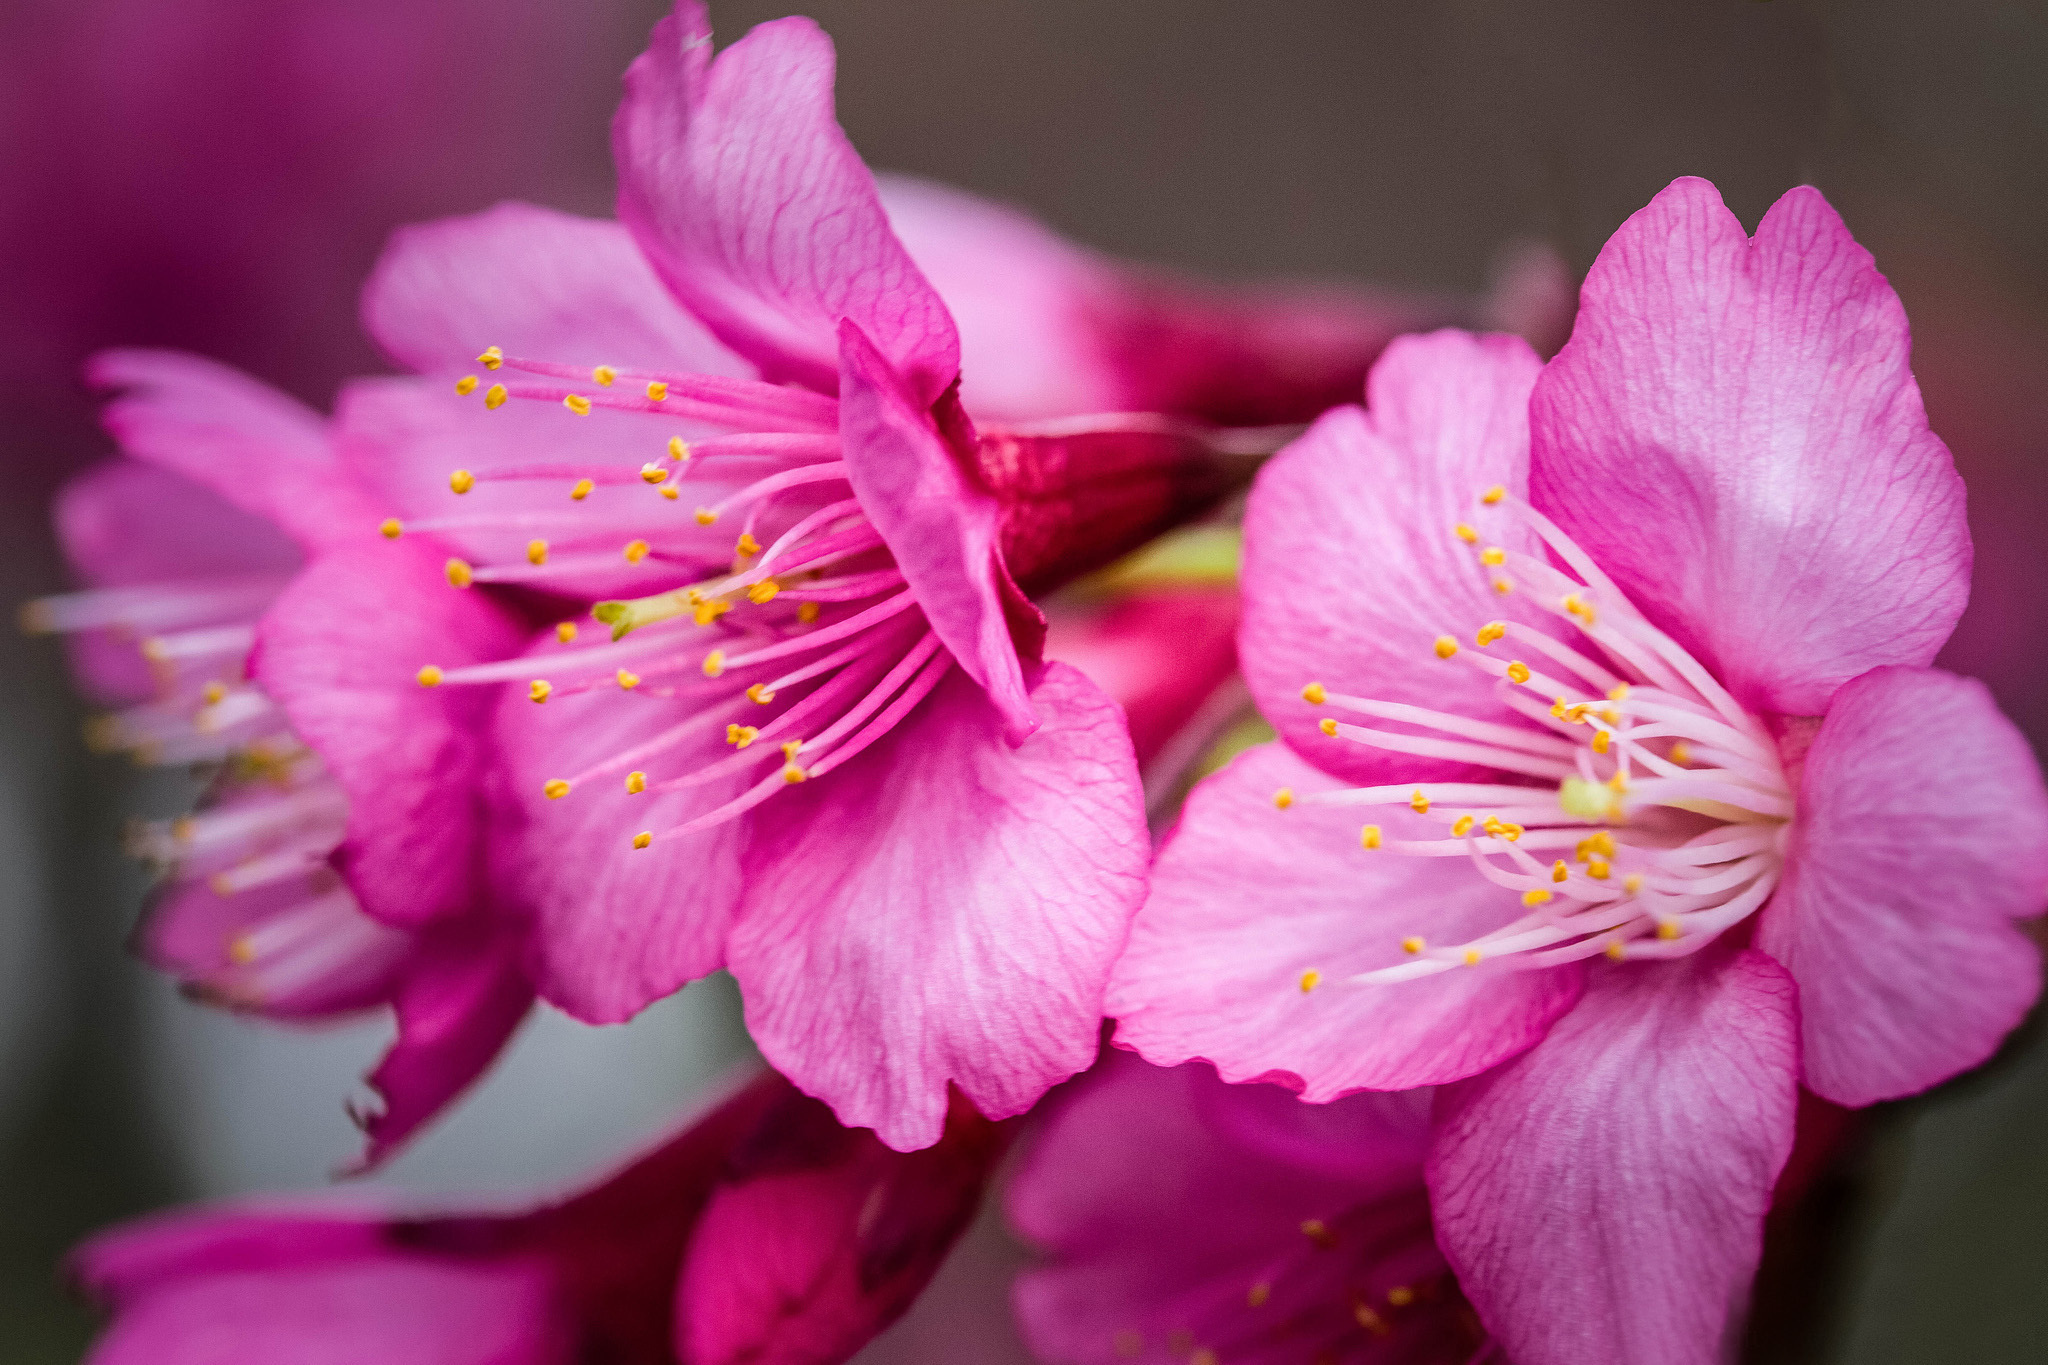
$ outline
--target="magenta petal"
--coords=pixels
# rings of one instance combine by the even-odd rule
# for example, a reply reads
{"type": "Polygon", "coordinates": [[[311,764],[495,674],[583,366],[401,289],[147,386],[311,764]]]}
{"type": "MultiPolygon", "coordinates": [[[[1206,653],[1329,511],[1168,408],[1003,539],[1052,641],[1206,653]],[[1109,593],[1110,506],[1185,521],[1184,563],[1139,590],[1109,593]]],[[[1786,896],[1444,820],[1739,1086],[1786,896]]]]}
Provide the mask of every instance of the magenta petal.
{"type": "Polygon", "coordinates": [[[674,14],[657,25],[648,51],[632,64],[612,136],[620,181],[620,216],[678,300],[772,381],[794,381],[830,394],[839,378],[839,320],[855,321],[899,371],[921,407],[933,403],[959,375],[959,340],[947,309],[891,231],[872,177],[834,119],[834,54],[830,40],[807,18],[765,22],[713,60],[708,15],[697,0],[679,0],[674,14]]]}
{"type": "Polygon", "coordinates": [[[473,368],[483,347],[496,345],[509,355],[577,365],[678,369],[743,376],[750,371],[671,298],[623,226],[509,201],[480,213],[402,228],[393,235],[363,291],[364,326],[392,358],[407,368],[428,374],[473,368]]]}
{"type": "Polygon", "coordinates": [[[93,384],[125,391],[103,410],[102,421],[130,456],[176,472],[207,486],[231,503],[283,529],[303,547],[313,550],[372,524],[367,502],[339,471],[320,416],[293,399],[229,367],[197,356],[167,351],[119,350],[98,353],[87,368],[93,384]]]}
{"type": "Polygon", "coordinates": [[[1893,290],[1817,189],[1794,188],[1766,214],[1752,242],[1708,181],[1681,178],[1628,220],[1605,247],[1586,280],[1574,336],[1545,373],[1532,401],[1532,496],[1644,610],[1687,645],[1752,707],[1796,715],[1819,715],[1836,686],[1879,664],[1927,664],[1946,639],[1966,601],[1971,556],[1961,483],[1943,443],[1930,431],[1910,368],[1908,320],[1893,290]]]}
{"type": "MultiPolygon", "coordinates": [[[[284,990],[243,995],[235,991],[246,966],[236,961],[232,948],[240,936],[334,888],[335,874],[323,865],[312,872],[222,896],[205,879],[196,877],[171,884],[139,923],[133,939],[135,951],[153,967],[175,978],[187,991],[223,1007],[249,1010],[273,1018],[322,1018],[369,1009],[389,1000],[395,978],[412,947],[412,935],[369,921],[352,907],[341,921],[351,949],[323,963],[319,972],[289,978],[284,990]]],[[[317,952],[321,937],[306,939],[307,948],[317,952]]]]}
{"type": "Polygon", "coordinates": [[[987,692],[1013,742],[1019,742],[1039,723],[1026,691],[1005,608],[1004,569],[998,551],[1001,509],[996,500],[974,484],[928,413],[862,331],[850,321],[842,324],[841,439],[849,478],[867,516],[885,540],[932,629],[967,674],[987,692]]]}
{"type": "Polygon", "coordinates": [[[756,814],[752,882],[728,951],[745,996],[750,1030],[769,1061],[853,1126],[868,1126],[899,1151],[927,1146],[939,1138],[949,1082],[991,1118],[1018,1114],[1053,1084],[1089,1065],[1096,1052],[1104,986],[1143,889],[1149,846],[1135,764],[1119,710],[1074,669],[1051,663],[1037,673],[1031,694],[1045,724],[1018,748],[1006,744],[984,695],[952,673],[909,720],[847,767],[775,797],[756,814]]]}
{"type": "Polygon", "coordinates": [[[1471,774],[1470,766],[1389,753],[1320,734],[1317,710],[1302,699],[1304,685],[1318,680],[1332,691],[1427,706],[1467,716],[1520,723],[1501,701],[1493,678],[1462,659],[1439,660],[1432,643],[1447,633],[1468,646],[1476,628],[1496,618],[1541,623],[1544,614],[1496,591],[1478,557],[1481,545],[1537,553],[1536,541],[1505,506],[1482,504],[1481,495],[1496,484],[1520,495],[1527,471],[1526,405],[1540,363],[1520,338],[1444,331],[1392,343],[1371,374],[1367,410],[1336,408],[1260,471],[1245,520],[1244,621],[1239,640],[1242,666],[1261,709],[1287,740],[1321,766],[1359,782],[1451,779],[1471,774]],[[1480,544],[1468,544],[1453,532],[1461,522],[1476,530],[1480,544]]]}
{"type": "Polygon", "coordinates": [[[1761,919],[1757,944],[1784,964],[1799,984],[1805,1084],[1837,1104],[1863,1105],[1916,1092],[1985,1060],[2031,1007],[2041,987],[2040,954],[2012,920],[2040,913],[2048,897],[2048,795],[2028,744],[1978,682],[1931,670],[1886,667],[1854,679],[1839,690],[1806,756],[1784,883],[1761,919]]]}
{"type": "Polygon", "coordinates": [[[340,782],[349,800],[348,834],[335,856],[365,912],[387,923],[406,928],[475,907],[482,878],[481,841],[486,815],[480,778],[486,756],[489,689],[423,688],[414,677],[426,663],[446,667],[511,655],[523,634],[507,612],[479,591],[451,589],[430,549],[408,542],[379,542],[333,551],[312,563],[273,604],[260,625],[251,674],[280,702],[298,735],[315,750],[340,782]]]}
{"type": "MultiPolygon", "coordinates": [[[[1153,887],[1113,977],[1107,1011],[1119,1021],[1117,1040],[1161,1066],[1208,1059],[1228,1081],[1279,1080],[1320,1102],[1360,1089],[1398,1090],[1462,1079],[1529,1048],[1579,998],[1583,973],[1576,965],[1535,971],[1459,970],[1392,985],[1353,985],[1347,977],[1407,960],[1400,943],[1411,934],[1439,944],[1465,941],[1510,922],[1523,911],[1516,898],[1480,878],[1463,859],[1412,858],[1360,848],[1360,808],[1304,803],[1276,810],[1274,793],[1284,786],[1300,798],[1338,785],[1280,744],[1250,750],[1196,789],[1153,870],[1153,887]],[[1309,970],[1321,983],[1305,993],[1301,982],[1309,970]]],[[[1374,807],[1367,818],[1384,823],[1389,838],[1403,838],[1407,812],[1374,807]]]]}
{"type": "Polygon", "coordinates": [[[1796,989],[1785,971],[1761,953],[1708,951],[1677,963],[1604,967],[1580,1003],[1537,1047],[1492,1072],[1440,1093],[1428,1176],[1440,1243],[1486,1325],[1516,1365],[1582,1365],[1598,1360],[1650,1365],[1711,1365],[1724,1359],[1758,1258],[1772,1186],[1792,1147],[1798,1071],[1796,989]]]}

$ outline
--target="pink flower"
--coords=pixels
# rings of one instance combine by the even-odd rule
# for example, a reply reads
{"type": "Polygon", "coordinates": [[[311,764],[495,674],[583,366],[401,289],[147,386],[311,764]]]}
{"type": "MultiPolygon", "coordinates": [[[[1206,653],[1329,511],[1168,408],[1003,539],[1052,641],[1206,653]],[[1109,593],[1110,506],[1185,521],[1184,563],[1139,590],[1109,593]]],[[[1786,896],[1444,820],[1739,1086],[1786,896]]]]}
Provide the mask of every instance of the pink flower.
{"type": "Polygon", "coordinates": [[[845,1359],[908,1307],[971,1217],[1008,1134],[958,1105],[938,1146],[906,1156],[834,1123],[826,1110],[769,1073],[653,1152],[583,1193],[521,1213],[405,1215],[364,1201],[253,1205],[163,1215],[101,1234],[73,1254],[72,1274],[115,1318],[89,1358],[93,1365],[194,1365],[231,1359],[310,1365],[375,1359],[401,1365],[565,1365],[590,1360],[648,1365],[684,1358],[705,1365],[820,1365],[845,1359]]]}
{"type": "Polygon", "coordinates": [[[1246,1365],[1500,1361],[1434,1241],[1422,1170],[1431,1128],[1429,1092],[1352,1096],[1324,1106],[1305,1105],[1277,1086],[1225,1086],[1207,1067],[1154,1068],[1126,1054],[1113,1054],[1062,1098],[1027,1150],[1008,1195],[1011,1220],[1050,1260],[1018,1281],[1015,1306],[1037,1356],[1060,1365],[1242,1362],[1246,1365]]]}
{"type": "Polygon", "coordinates": [[[2048,889],[2048,798],[2028,748],[1978,684],[1926,668],[1962,609],[1970,560],[1961,486],[1921,410],[1898,300],[1816,191],[1791,191],[1749,239],[1706,182],[1681,179],[1620,229],[1588,276],[1574,338],[1547,370],[1517,340],[1446,333],[1398,342],[1374,370],[1365,411],[1337,409],[1262,474],[1247,517],[1245,672],[1287,744],[1250,752],[1197,793],[1163,857],[1109,998],[1123,1041],[1161,1064],[1204,1056],[1229,1080],[1282,1079],[1316,1101],[1360,1090],[1440,1085],[1429,1170],[1440,1240],[1483,1319],[1523,1365],[1578,1360],[1712,1361],[1756,1261],[1762,1213],[1792,1139],[1795,1081],[1850,1106],[1912,1093],[1984,1060],[2038,994],[2038,954],[2012,921],[2039,912],[2048,889]]]}
{"type": "MultiPolygon", "coordinates": [[[[169,876],[137,936],[138,951],[204,1001],[281,1020],[320,1020],[387,1005],[397,1013],[399,1038],[369,1080],[385,1105],[361,1116],[371,1141],[364,1163],[379,1161],[483,1070],[524,1015],[534,993],[521,963],[519,926],[492,914],[488,895],[467,863],[435,870],[431,898],[409,898],[403,914],[366,912],[329,863],[352,839],[349,795],[268,694],[244,676],[257,618],[302,561],[364,524],[369,505],[336,463],[324,422],[292,400],[211,362],[170,353],[108,352],[93,362],[94,382],[126,392],[107,407],[106,422],[132,459],[105,465],[76,479],[59,499],[58,526],[71,560],[93,589],[31,605],[30,624],[71,633],[82,679],[101,699],[127,705],[99,725],[98,738],[153,762],[219,764],[214,790],[197,814],[140,827],[136,848],[169,876]]],[[[457,623],[472,647],[498,651],[519,638],[492,606],[478,602],[457,623]]],[[[414,725],[461,720],[461,698],[399,694],[395,701],[414,725]]],[[[472,767],[480,751],[451,725],[446,767],[472,767]]]]}

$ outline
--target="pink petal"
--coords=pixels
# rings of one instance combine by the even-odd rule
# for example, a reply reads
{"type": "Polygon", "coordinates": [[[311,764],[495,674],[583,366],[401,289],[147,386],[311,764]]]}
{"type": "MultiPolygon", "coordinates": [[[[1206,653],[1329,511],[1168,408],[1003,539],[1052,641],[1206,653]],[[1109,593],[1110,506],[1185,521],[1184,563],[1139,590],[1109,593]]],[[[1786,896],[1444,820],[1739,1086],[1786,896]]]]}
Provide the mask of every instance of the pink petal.
{"type": "Polygon", "coordinates": [[[1440,1094],[1429,1175],[1438,1239],[1484,1322],[1517,1365],[1582,1365],[1595,1360],[1653,1365],[1713,1365],[1727,1357],[1758,1256],[1771,1189],[1793,1143],[1797,1067],[1797,991],[1785,971],[1760,953],[1708,951],[1677,963],[1603,966],[1581,1003],[1541,1043],[1511,1063],[1440,1094]]]}
{"type": "Polygon", "coordinates": [[[368,505],[335,463],[321,417],[295,400],[231,368],[200,357],[169,351],[116,350],[98,353],[88,365],[88,378],[97,386],[125,391],[104,408],[102,420],[129,456],[175,471],[204,485],[235,505],[279,527],[306,549],[315,549],[370,524],[368,505]]]}
{"type": "Polygon", "coordinates": [[[973,484],[924,405],[856,325],[842,323],[841,437],[848,476],[865,512],[887,544],[935,634],[998,710],[1009,737],[1020,742],[1038,723],[1025,687],[1005,605],[1005,573],[997,551],[1002,511],[995,498],[973,484]]]}
{"type": "Polygon", "coordinates": [[[833,102],[834,53],[829,39],[809,19],[786,18],[761,25],[712,60],[708,15],[697,0],[680,0],[626,76],[626,96],[614,123],[614,150],[620,176],[620,216],[676,297],[726,344],[759,367],[764,379],[799,382],[829,394],[838,381],[841,319],[858,324],[900,373],[919,406],[931,405],[959,375],[959,343],[950,314],[891,231],[871,175],[835,121],[833,102]]]}
{"type": "Polygon", "coordinates": [[[376,542],[331,552],[309,566],[265,614],[251,662],[252,675],[280,702],[297,734],[318,753],[349,796],[348,833],[335,858],[366,913],[397,927],[411,927],[479,905],[481,842],[487,818],[481,781],[487,746],[488,689],[422,688],[414,675],[429,662],[445,668],[510,655],[524,633],[504,609],[480,591],[451,589],[431,551],[412,542],[376,542]]]}
{"type": "Polygon", "coordinates": [[[1412,858],[1359,847],[1362,821],[1382,823],[1389,839],[1417,836],[1423,823],[1405,811],[1312,804],[1298,799],[1339,786],[1282,745],[1253,748],[1196,788],[1154,867],[1153,888],[1113,976],[1107,1011],[1119,1020],[1117,1040],[1161,1066],[1208,1059],[1228,1081],[1276,1080],[1321,1103],[1359,1089],[1398,1090],[1468,1077],[1535,1044],[1580,995],[1583,973],[1575,966],[1534,971],[1458,970],[1393,985],[1358,985],[1346,978],[1408,960],[1400,944],[1410,934],[1440,945],[1462,942],[1510,922],[1523,912],[1516,898],[1480,878],[1463,859],[1412,858]],[[1286,786],[1298,798],[1288,810],[1276,809],[1275,792],[1286,786]],[[1321,983],[1305,993],[1301,983],[1310,970],[1321,983]]]}
{"type": "Polygon", "coordinates": [[[1051,663],[1035,674],[1031,696],[1045,724],[1018,748],[1003,742],[993,708],[965,678],[952,673],[908,721],[848,766],[776,797],[756,813],[750,887],[728,953],[747,999],[749,1029],[767,1058],[851,1126],[867,1126],[899,1151],[926,1146],[939,1139],[949,1082],[991,1118],[1015,1114],[1094,1058],[1106,979],[1143,889],[1149,845],[1134,761],[1117,708],[1073,669],[1051,663]]]}
{"type": "Polygon", "coordinates": [[[1781,961],[1799,983],[1805,1082],[1828,1100],[1858,1106],[1917,1092],[1985,1060],[2030,1008],[2042,986],[2039,952],[2012,920],[2039,914],[2048,900],[2048,795],[2028,744],[1978,682],[1931,670],[1884,668],[1854,679],[1839,690],[1806,756],[1784,883],[1762,917],[1757,945],[1781,961]]]}
{"type": "Polygon", "coordinates": [[[1478,562],[1481,545],[1535,554],[1538,544],[1504,506],[1484,506],[1480,495],[1497,484],[1519,495],[1527,466],[1526,402],[1540,364],[1521,339],[1444,331],[1391,344],[1371,375],[1367,410],[1336,408],[1260,472],[1246,514],[1241,663],[1262,711],[1288,741],[1325,769],[1363,783],[1457,778],[1474,772],[1468,765],[1404,756],[1321,735],[1318,710],[1302,699],[1304,685],[1317,680],[1334,692],[1421,705],[1478,718],[1519,723],[1498,697],[1494,679],[1462,659],[1439,660],[1432,645],[1447,634],[1469,650],[1477,627],[1497,618],[1541,624],[1544,614],[1492,589],[1493,573],[1478,562]],[[1453,534],[1461,522],[1478,532],[1477,546],[1453,534]]]}
{"type": "MultiPolygon", "coordinates": [[[[1077,667],[1124,709],[1137,761],[1146,766],[1198,722],[1234,673],[1238,594],[1231,588],[1189,587],[1140,592],[1092,613],[1074,609],[1049,616],[1047,655],[1077,667]]],[[[1233,689],[1225,699],[1241,708],[1242,693],[1233,689]]]]}
{"type": "MultiPolygon", "coordinates": [[[[507,690],[500,702],[497,725],[509,806],[496,831],[503,871],[535,915],[537,973],[544,998],[589,1023],[615,1023],[724,964],[724,943],[742,888],[740,856],[747,828],[744,818],[636,850],[631,841],[640,830],[659,834],[742,793],[774,769],[759,765],[706,785],[663,792],[660,784],[731,753],[720,741],[719,720],[711,715],[694,722],[698,736],[632,763],[646,772],[650,791],[628,794],[624,767],[592,777],[558,800],[544,796],[546,782],[579,778],[592,765],[646,743],[691,716],[689,708],[659,697],[619,693],[608,685],[591,694],[559,696],[537,707],[520,691],[507,690]]],[[[544,676],[547,643],[535,648],[535,676],[544,676]]]]}
{"type": "Polygon", "coordinates": [[[402,228],[393,235],[363,291],[364,327],[401,366],[424,373],[476,372],[475,355],[494,344],[508,355],[575,365],[673,369],[743,376],[751,369],[719,343],[669,295],[622,224],[582,217],[511,201],[479,213],[402,228]]]}
{"type": "Polygon", "coordinates": [[[1895,293],[1817,190],[1801,186],[1777,201],[1751,241],[1706,180],[1678,179],[1615,233],[1587,277],[1574,336],[1539,382],[1533,401],[1532,497],[1653,617],[1695,651],[1751,706],[1788,714],[1817,715],[1840,684],[1876,665],[1929,663],[1950,632],[1965,603],[1971,559],[1962,485],[1943,443],[1930,431],[1910,368],[1908,323],[1895,293]]]}
{"type": "Polygon", "coordinates": [[[319,1018],[369,1009],[387,1000],[399,962],[410,946],[410,936],[349,912],[348,929],[371,929],[361,946],[305,980],[293,979],[285,991],[253,999],[236,994],[233,987],[240,974],[231,948],[241,935],[334,886],[334,873],[323,865],[310,873],[221,896],[201,877],[173,884],[148,911],[134,934],[133,949],[152,966],[176,978],[187,991],[213,1003],[255,1011],[272,1018],[319,1018]]]}

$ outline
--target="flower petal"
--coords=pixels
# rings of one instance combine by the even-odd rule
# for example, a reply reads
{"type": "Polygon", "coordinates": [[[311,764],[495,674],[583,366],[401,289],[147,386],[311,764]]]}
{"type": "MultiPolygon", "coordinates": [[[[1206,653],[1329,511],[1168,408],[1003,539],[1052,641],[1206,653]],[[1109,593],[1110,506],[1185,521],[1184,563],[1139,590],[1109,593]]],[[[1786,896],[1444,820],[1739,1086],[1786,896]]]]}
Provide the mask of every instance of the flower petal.
{"type": "Polygon", "coordinates": [[[762,24],[712,60],[709,18],[697,0],[679,0],[674,14],[657,24],[649,50],[632,64],[612,137],[620,181],[620,217],[676,297],[732,349],[759,366],[763,377],[833,392],[839,376],[838,322],[849,318],[874,340],[922,407],[933,403],[959,375],[959,343],[951,316],[889,227],[871,175],[836,122],[833,105],[834,54],[830,40],[808,19],[791,17],[762,24]]]}
{"type": "MultiPolygon", "coordinates": [[[[1153,887],[1112,980],[1107,1012],[1119,1020],[1117,1041],[1162,1066],[1206,1058],[1229,1081],[1276,1080],[1320,1103],[1359,1089],[1399,1090],[1472,1076],[1534,1044],[1579,995],[1583,972],[1575,965],[1538,971],[1456,970],[1392,985],[1358,985],[1346,978],[1408,960],[1400,944],[1410,934],[1438,944],[1462,942],[1510,922],[1524,912],[1515,897],[1479,877],[1465,860],[1408,857],[1360,848],[1361,810],[1300,800],[1338,785],[1282,745],[1265,745],[1248,751],[1196,789],[1154,867],[1153,887]],[[1275,791],[1285,787],[1298,798],[1289,809],[1275,809],[1275,791]],[[1309,970],[1321,981],[1311,992],[1301,988],[1309,970]]],[[[1383,823],[1390,839],[1409,834],[1410,813],[1374,807],[1362,817],[1383,823]]]]}
{"type": "Polygon", "coordinates": [[[134,933],[133,948],[149,965],[174,977],[190,993],[225,1007],[250,1010],[271,1018],[323,1018],[369,1009],[387,1001],[413,937],[369,919],[351,907],[332,916],[323,933],[303,933],[289,945],[288,955],[319,963],[318,971],[289,973],[283,990],[263,992],[243,987],[249,980],[248,964],[238,961],[234,946],[247,934],[267,923],[289,923],[293,913],[336,889],[334,873],[323,865],[308,873],[221,896],[206,879],[196,878],[173,885],[148,911],[134,933]]]}
{"type": "Polygon", "coordinates": [[[985,690],[1014,742],[1019,741],[1039,723],[1026,692],[1006,606],[1006,576],[998,551],[1002,513],[998,501],[973,483],[927,411],[865,334],[849,320],[842,325],[841,439],[848,476],[866,514],[886,542],[929,624],[966,674],[985,690]]]}
{"type": "Polygon", "coordinates": [[[1933,670],[1884,667],[1842,686],[1806,754],[1784,883],[1762,917],[1757,945],[1783,963],[1799,984],[1806,1084],[1831,1101],[1857,1106],[1916,1092],[1984,1061],[2025,1014],[2041,990],[2041,956],[2012,920],[2040,913],[2048,899],[2048,795],[2026,739],[1997,709],[1983,684],[1933,670]]]}
{"type": "MultiPolygon", "coordinates": [[[[1232,588],[1191,586],[1136,592],[1096,612],[1069,611],[1050,615],[1047,654],[1078,668],[1124,709],[1137,761],[1146,766],[1167,752],[1183,734],[1195,735],[1224,721],[1212,702],[1232,679],[1235,662],[1234,637],[1239,618],[1239,598],[1232,588]]],[[[1232,687],[1224,700],[1234,710],[1243,708],[1242,691],[1232,687]]]]}
{"type": "Polygon", "coordinates": [[[1260,472],[1245,522],[1243,668],[1261,709],[1286,739],[1323,768],[1361,782],[1444,779],[1470,775],[1471,766],[1392,753],[1321,735],[1317,711],[1301,694],[1312,680],[1335,692],[1426,706],[1507,723],[1521,722],[1499,699],[1494,679],[1460,658],[1439,659],[1432,644],[1446,634],[1470,650],[1476,628],[1496,618],[1541,624],[1544,614],[1492,589],[1493,572],[1478,561],[1485,545],[1534,554],[1535,538],[1502,506],[1485,506],[1480,496],[1496,484],[1520,494],[1527,466],[1526,403],[1540,363],[1520,338],[1443,332],[1395,341],[1372,372],[1367,410],[1336,408],[1260,472]],[[1474,544],[1453,533],[1461,523],[1475,530],[1474,544]]]}
{"type": "Polygon", "coordinates": [[[1613,235],[1587,278],[1573,338],[1545,373],[1532,401],[1532,497],[1661,625],[1693,650],[1750,706],[1787,714],[1818,715],[1837,686],[1874,666],[1931,662],[1965,605],[1971,558],[1962,485],[1943,443],[1930,431],[1909,363],[1908,322],[1895,293],[1817,189],[1798,187],[1777,201],[1750,240],[1706,180],[1678,179],[1613,235]]]}
{"type": "Polygon", "coordinates": [[[1050,1086],[1087,1066],[1096,1053],[1103,989],[1143,889],[1149,846],[1135,764],[1118,709],[1074,669],[1050,663],[1035,673],[1031,695],[1045,725],[1015,749],[1002,742],[997,715],[966,678],[952,673],[909,720],[845,768],[774,798],[756,813],[750,889],[728,951],[746,997],[749,1029],[768,1059],[852,1126],[868,1126],[899,1151],[927,1146],[939,1138],[949,1082],[991,1118],[1022,1112],[1050,1086]]]}
{"type": "Polygon", "coordinates": [[[450,589],[432,552],[415,543],[376,543],[333,551],[312,563],[272,605],[259,627],[250,673],[281,704],[297,734],[317,752],[349,797],[349,828],[335,859],[366,913],[393,926],[410,927],[477,907],[484,896],[480,845],[488,821],[481,778],[487,758],[490,693],[483,689],[421,687],[414,675],[429,662],[445,668],[510,655],[524,633],[503,608],[481,592],[450,589]]]}
{"type": "Polygon", "coordinates": [[[405,227],[394,233],[365,286],[362,302],[364,326],[392,358],[407,369],[430,374],[475,370],[477,353],[494,344],[509,355],[575,365],[673,369],[741,376],[751,371],[673,300],[622,225],[508,201],[480,213],[405,227]]]}
{"type": "Polygon", "coordinates": [[[1604,967],[1578,1006],[1536,1047],[1502,1067],[1440,1093],[1429,1177],[1439,1242],[1504,1355],[1522,1365],[1581,1365],[1590,1361],[1626,1361],[1649,1365],[1710,1365],[1723,1359],[1758,1258],[1773,1183],[1792,1146],[1798,1069],[1796,989],[1784,970],[1761,953],[1709,950],[1678,963],[1604,967]]]}

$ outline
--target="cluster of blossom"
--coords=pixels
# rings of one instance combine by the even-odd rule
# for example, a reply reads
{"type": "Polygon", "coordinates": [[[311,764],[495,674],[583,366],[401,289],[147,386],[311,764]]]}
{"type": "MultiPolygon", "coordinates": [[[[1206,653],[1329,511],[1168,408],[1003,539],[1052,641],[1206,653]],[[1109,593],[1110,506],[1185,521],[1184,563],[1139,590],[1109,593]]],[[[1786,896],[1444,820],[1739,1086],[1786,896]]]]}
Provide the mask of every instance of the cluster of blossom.
{"type": "Polygon", "coordinates": [[[1963,610],[1971,558],[1960,482],[1921,410],[1899,301],[1818,192],[1794,189],[1747,235],[1705,181],[1678,181],[1619,229],[1586,278],[1570,340],[1547,365],[1519,336],[1438,329],[1481,310],[1203,288],[1098,259],[1005,209],[867,171],[833,119],[831,45],[807,20],[766,23],[715,56],[703,6],[683,0],[631,71],[616,123],[617,223],[513,205],[400,233],[365,289],[365,325],[406,375],[350,385],[330,418],[196,357],[121,351],[94,362],[124,458],[67,489],[58,523],[89,590],[32,605],[32,624],[69,633],[108,743],[217,774],[201,810],[137,836],[167,875],[138,943],[204,1001],[285,1020],[392,1011],[361,1166],[380,1163],[484,1072],[536,1000],[609,1024],[718,969],[736,977],[766,1069],[647,1157],[581,1193],[519,1215],[420,1216],[360,1200],[183,1212],[102,1234],[72,1268],[114,1315],[98,1363],[842,1361],[909,1306],[972,1216],[1015,1137],[1008,1212],[1045,1258],[1015,1294],[1024,1335],[1051,1365],[1719,1360],[1739,1320],[1804,1090],[1839,1107],[1909,1095],[1985,1060],[2039,993],[2039,956],[2017,924],[2048,901],[2048,796],[2027,745],[1977,684],[1927,667],[1963,610]],[[1244,485],[1241,588],[1099,571],[1190,521],[1228,519],[1244,485]],[[1245,693],[1276,732],[1169,803],[1245,693]]]}

